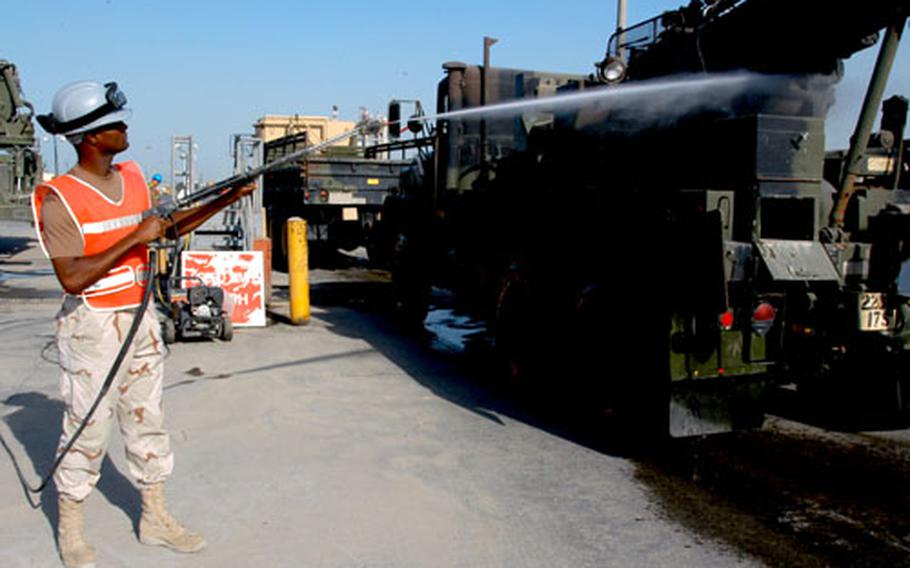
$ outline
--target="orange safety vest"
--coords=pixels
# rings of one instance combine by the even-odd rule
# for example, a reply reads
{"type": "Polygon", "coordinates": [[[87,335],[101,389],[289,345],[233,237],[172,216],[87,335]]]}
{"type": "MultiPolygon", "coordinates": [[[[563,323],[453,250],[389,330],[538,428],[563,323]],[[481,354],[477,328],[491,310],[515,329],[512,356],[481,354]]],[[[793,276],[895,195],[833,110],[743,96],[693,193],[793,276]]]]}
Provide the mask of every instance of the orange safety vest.
{"type": "MultiPolygon", "coordinates": [[[[122,194],[119,201],[114,202],[93,186],[71,175],[63,175],[38,186],[32,194],[32,208],[42,250],[49,256],[43,242],[42,207],[46,197],[52,190],[59,196],[79,229],[83,240],[85,257],[101,253],[135,230],[142,219],[142,212],[151,207],[149,192],[140,168],[134,161],[114,165],[122,177],[122,194]]],[[[149,277],[148,252],[146,245],[137,245],[129,250],[107,274],[80,294],[87,306],[93,310],[108,311],[137,307],[141,304],[143,293],[149,277]]]]}

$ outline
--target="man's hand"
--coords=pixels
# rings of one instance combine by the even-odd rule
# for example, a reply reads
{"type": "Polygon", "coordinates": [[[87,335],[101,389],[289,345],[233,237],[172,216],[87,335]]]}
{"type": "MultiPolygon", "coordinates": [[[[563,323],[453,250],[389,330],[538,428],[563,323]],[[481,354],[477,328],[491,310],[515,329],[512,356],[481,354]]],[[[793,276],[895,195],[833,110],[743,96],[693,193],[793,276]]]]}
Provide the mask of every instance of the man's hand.
{"type": "Polygon", "coordinates": [[[243,185],[238,185],[233,187],[231,191],[238,199],[244,197],[253,193],[257,188],[256,182],[250,182],[243,185]]]}
{"type": "Polygon", "coordinates": [[[168,226],[168,222],[157,216],[153,215],[143,220],[138,227],[135,233],[135,237],[142,245],[156,240],[165,236],[165,232],[168,226]]]}
{"type": "Polygon", "coordinates": [[[217,212],[255,191],[257,187],[255,183],[250,182],[243,184],[239,183],[226,189],[215,199],[203,205],[190,209],[175,212],[172,218],[179,234],[183,235],[197,228],[217,212]]]}

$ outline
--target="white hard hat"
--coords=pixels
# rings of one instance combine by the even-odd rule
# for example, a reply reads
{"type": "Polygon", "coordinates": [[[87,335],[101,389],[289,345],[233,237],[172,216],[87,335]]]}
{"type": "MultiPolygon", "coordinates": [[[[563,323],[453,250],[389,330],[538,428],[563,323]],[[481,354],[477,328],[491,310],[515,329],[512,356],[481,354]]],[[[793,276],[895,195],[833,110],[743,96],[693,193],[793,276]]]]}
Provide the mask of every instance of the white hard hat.
{"type": "Polygon", "coordinates": [[[103,84],[92,81],[78,81],[62,87],[55,95],[52,105],[52,113],[48,115],[40,115],[36,118],[43,128],[53,134],[73,135],[90,131],[105,125],[128,120],[133,111],[125,108],[127,100],[125,95],[114,82],[103,84]]]}

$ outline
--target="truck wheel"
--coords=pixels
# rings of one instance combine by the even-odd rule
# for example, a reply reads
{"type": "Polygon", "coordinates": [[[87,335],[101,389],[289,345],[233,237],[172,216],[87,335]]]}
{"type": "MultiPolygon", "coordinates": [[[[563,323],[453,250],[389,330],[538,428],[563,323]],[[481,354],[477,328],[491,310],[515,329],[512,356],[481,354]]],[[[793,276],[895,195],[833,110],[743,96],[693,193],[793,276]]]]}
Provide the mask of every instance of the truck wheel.
{"type": "Polygon", "coordinates": [[[390,243],[390,239],[386,234],[386,229],[383,222],[379,221],[372,225],[367,233],[365,241],[367,254],[370,265],[374,267],[384,267],[388,265],[390,260],[392,247],[390,243]]]}
{"type": "Polygon", "coordinates": [[[222,324],[220,337],[222,341],[229,342],[233,339],[233,331],[232,322],[229,316],[226,315],[223,320],[222,324]]]}
{"type": "Polygon", "coordinates": [[[571,387],[579,393],[579,398],[587,411],[604,418],[610,418],[611,422],[618,423],[617,417],[623,414],[626,409],[622,403],[621,391],[624,386],[624,378],[632,371],[607,375],[603,370],[604,358],[604,350],[609,348],[618,339],[609,332],[607,323],[610,319],[604,305],[603,292],[598,285],[592,283],[582,287],[575,296],[569,327],[569,337],[566,359],[571,376],[575,377],[576,383],[571,387]]]}
{"type": "Polygon", "coordinates": [[[430,285],[417,275],[406,275],[396,271],[393,275],[393,281],[395,308],[397,317],[402,325],[407,329],[420,330],[429,311],[430,285]]]}
{"type": "Polygon", "coordinates": [[[406,239],[402,236],[401,241],[403,245],[399,251],[392,272],[393,293],[396,315],[400,322],[406,329],[417,330],[421,329],[429,310],[430,292],[431,286],[427,274],[427,266],[422,261],[424,256],[409,248],[406,239]]]}
{"type": "Polygon", "coordinates": [[[174,323],[172,319],[168,318],[162,322],[162,338],[165,344],[172,344],[176,342],[176,328],[174,323]]]}
{"type": "Polygon", "coordinates": [[[616,288],[602,282],[590,282],[574,294],[573,312],[567,323],[567,344],[563,355],[571,380],[568,384],[579,403],[579,412],[595,421],[612,441],[633,448],[639,441],[663,439],[668,431],[669,386],[670,378],[668,365],[669,339],[668,327],[656,323],[669,317],[663,309],[652,306],[644,309],[636,304],[624,305],[613,300],[617,297],[616,288]],[[631,366],[619,361],[636,362],[631,366]],[[619,323],[623,326],[620,331],[615,328],[619,323]]]}
{"type": "Polygon", "coordinates": [[[527,385],[531,380],[535,363],[535,334],[543,331],[535,324],[533,316],[533,301],[527,284],[518,270],[511,270],[503,279],[497,299],[495,322],[495,335],[496,349],[502,358],[508,383],[512,386],[527,385]]]}
{"type": "Polygon", "coordinates": [[[407,331],[420,332],[423,328],[423,323],[429,310],[431,284],[430,280],[431,264],[428,260],[429,255],[426,251],[425,244],[427,240],[424,233],[414,239],[403,225],[394,231],[396,245],[393,250],[390,269],[392,277],[392,296],[396,321],[407,331]]]}

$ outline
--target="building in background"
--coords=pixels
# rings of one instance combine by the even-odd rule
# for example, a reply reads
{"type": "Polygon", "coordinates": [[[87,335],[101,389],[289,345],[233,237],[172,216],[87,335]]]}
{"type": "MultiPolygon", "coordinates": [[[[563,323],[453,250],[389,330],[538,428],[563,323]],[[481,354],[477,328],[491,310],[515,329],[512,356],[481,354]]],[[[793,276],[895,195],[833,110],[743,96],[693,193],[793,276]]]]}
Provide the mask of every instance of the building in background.
{"type": "MultiPolygon", "coordinates": [[[[340,120],[323,116],[283,115],[267,115],[254,122],[255,136],[265,143],[273,140],[306,132],[308,144],[318,144],[330,138],[351,130],[355,128],[356,122],[340,120]]],[[[338,143],[339,146],[348,146],[357,143],[353,137],[338,143]]]]}

